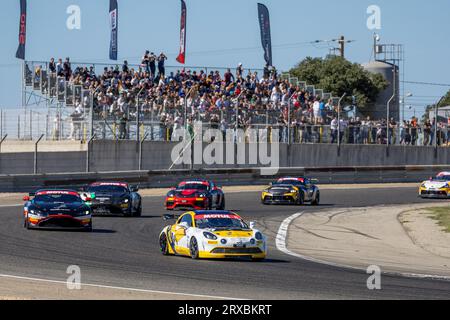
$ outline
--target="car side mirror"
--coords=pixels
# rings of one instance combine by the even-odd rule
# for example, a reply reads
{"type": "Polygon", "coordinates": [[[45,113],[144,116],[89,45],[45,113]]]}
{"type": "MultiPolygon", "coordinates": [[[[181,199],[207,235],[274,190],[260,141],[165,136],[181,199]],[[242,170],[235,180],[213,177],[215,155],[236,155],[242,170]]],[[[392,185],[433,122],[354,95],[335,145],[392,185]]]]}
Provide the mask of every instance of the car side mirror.
{"type": "Polygon", "coordinates": [[[23,197],[23,201],[28,202],[26,201],[30,201],[30,196],[27,195],[23,197]]]}
{"type": "Polygon", "coordinates": [[[249,224],[250,228],[253,229],[254,229],[254,228],[256,224],[254,221],[251,221],[249,224]]]}

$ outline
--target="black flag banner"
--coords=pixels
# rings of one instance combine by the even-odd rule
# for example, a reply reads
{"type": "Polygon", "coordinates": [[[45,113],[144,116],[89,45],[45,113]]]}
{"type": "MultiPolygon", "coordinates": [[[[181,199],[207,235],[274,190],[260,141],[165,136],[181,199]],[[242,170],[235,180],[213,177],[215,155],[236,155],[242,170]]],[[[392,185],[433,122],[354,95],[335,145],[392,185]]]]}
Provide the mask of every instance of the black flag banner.
{"type": "Polygon", "coordinates": [[[181,13],[180,34],[180,51],[178,56],[176,59],[179,63],[183,64],[185,63],[186,51],[185,53],[186,47],[186,25],[187,11],[186,4],[184,0],[181,0],[181,13]]]}
{"type": "Polygon", "coordinates": [[[110,16],[111,38],[110,43],[109,58],[112,60],[117,60],[118,50],[118,5],[117,0],[110,0],[110,8],[109,12],[110,16]]]}
{"type": "Polygon", "coordinates": [[[19,34],[19,45],[16,54],[16,58],[24,60],[25,58],[26,33],[26,28],[27,4],[26,0],[20,0],[20,13],[19,34]]]}
{"type": "Polygon", "coordinates": [[[258,18],[260,26],[261,36],[261,40],[264,51],[264,58],[266,62],[269,66],[272,66],[272,46],[271,41],[270,20],[268,8],[264,4],[258,3],[258,18]]]}

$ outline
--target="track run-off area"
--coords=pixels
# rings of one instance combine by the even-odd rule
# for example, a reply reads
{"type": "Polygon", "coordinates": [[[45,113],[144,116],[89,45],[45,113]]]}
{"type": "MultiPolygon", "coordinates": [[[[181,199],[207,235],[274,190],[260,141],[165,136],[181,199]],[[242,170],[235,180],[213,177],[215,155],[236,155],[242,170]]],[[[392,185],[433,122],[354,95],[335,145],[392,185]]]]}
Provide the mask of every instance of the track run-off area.
{"type": "MultiPolygon", "coordinates": [[[[74,298],[91,297],[89,290],[107,290],[103,295],[93,297],[125,299],[134,297],[157,299],[208,299],[212,298],[239,299],[450,299],[450,281],[422,278],[414,278],[390,274],[382,274],[382,290],[368,290],[367,285],[368,274],[364,271],[319,263],[290,254],[284,243],[289,234],[285,224],[296,214],[313,212],[317,215],[329,209],[420,203],[442,203],[442,201],[421,200],[417,196],[417,188],[408,186],[394,186],[390,187],[323,189],[321,193],[321,206],[263,206],[260,202],[260,191],[226,193],[227,209],[235,210],[247,221],[255,221],[258,228],[268,236],[269,250],[267,259],[262,262],[252,262],[244,260],[194,260],[182,257],[164,256],[159,252],[158,237],[163,227],[171,222],[161,219],[165,212],[162,196],[143,196],[143,216],[139,218],[105,217],[94,217],[94,229],[92,233],[57,231],[29,230],[23,229],[22,206],[5,203],[0,204],[0,298],[15,298],[15,289],[7,286],[19,286],[25,290],[48,284],[49,292],[53,285],[59,286],[54,297],[67,297],[64,292],[68,266],[77,265],[81,271],[82,293],[86,291],[86,296],[74,294],[74,298]]],[[[21,298],[22,293],[17,291],[17,298],[21,298]]]]}

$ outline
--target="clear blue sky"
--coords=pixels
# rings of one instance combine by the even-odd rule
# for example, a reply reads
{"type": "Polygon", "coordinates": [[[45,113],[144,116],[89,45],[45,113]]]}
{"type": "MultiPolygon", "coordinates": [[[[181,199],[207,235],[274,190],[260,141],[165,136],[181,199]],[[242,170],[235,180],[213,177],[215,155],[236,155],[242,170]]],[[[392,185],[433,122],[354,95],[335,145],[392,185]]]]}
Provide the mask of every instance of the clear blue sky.
{"type": "MultiPolygon", "coordinates": [[[[291,0],[261,1],[269,7],[271,16],[274,63],[279,70],[287,70],[307,56],[325,56],[329,51],[324,47],[318,48],[308,44],[286,47],[275,47],[283,44],[308,42],[319,39],[331,39],[343,35],[357,42],[347,45],[346,56],[351,61],[365,63],[371,58],[372,32],[366,28],[366,8],[374,3],[382,9],[382,28],[379,32],[384,43],[403,43],[406,50],[406,80],[442,83],[450,83],[450,43],[449,39],[450,23],[448,16],[450,9],[450,2],[446,0],[425,1],[421,0],[317,0],[313,1],[291,0]]],[[[109,37],[108,0],[28,0],[28,27],[26,56],[28,60],[47,60],[51,57],[71,57],[72,61],[108,62],[109,37]],[[81,30],[67,30],[67,7],[72,4],[81,6],[81,30]]],[[[246,67],[261,68],[264,63],[262,49],[241,49],[259,47],[260,42],[256,0],[187,0],[188,10],[187,65],[235,66],[241,61],[246,67]],[[227,49],[223,53],[215,52],[222,49],[227,49]]],[[[177,65],[175,59],[179,46],[180,0],[119,0],[119,61],[125,58],[131,63],[137,63],[144,50],[148,49],[156,52],[165,51],[169,57],[168,65],[177,65]]],[[[19,0],[3,0],[0,15],[0,28],[2,32],[2,44],[0,48],[0,107],[14,107],[20,105],[20,61],[14,57],[17,46],[19,0]]],[[[414,94],[408,103],[419,107],[436,100],[450,88],[407,85],[405,90],[414,94]]]]}

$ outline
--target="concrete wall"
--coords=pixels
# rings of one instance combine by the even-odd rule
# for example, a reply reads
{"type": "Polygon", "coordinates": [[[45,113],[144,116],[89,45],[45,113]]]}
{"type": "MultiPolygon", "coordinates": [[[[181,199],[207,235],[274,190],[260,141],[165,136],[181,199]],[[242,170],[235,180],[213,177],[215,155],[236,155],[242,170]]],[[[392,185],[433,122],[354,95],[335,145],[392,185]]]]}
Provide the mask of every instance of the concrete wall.
{"type": "Polygon", "coordinates": [[[228,186],[249,185],[266,185],[277,177],[286,176],[307,176],[319,179],[319,184],[343,184],[366,183],[385,183],[410,182],[417,183],[427,179],[437,172],[450,170],[450,166],[400,166],[398,167],[383,167],[309,168],[282,168],[274,175],[270,176],[262,175],[260,169],[219,169],[185,170],[110,172],[43,174],[0,175],[0,192],[31,192],[41,188],[51,187],[76,188],[86,185],[95,181],[106,181],[115,180],[126,181],[131,184],[138,185],[143,188],[166,188],[174,186],[182,180],[192,178],[208,178],[220,185],[228,186]]]}
{"type": "MultiPolygon", "coordinates": [[[[372,145],[342,145],[339,151],[337,145],[295,145],[289,146],[283,143],[280,147],[279,167],[338,167],[383,166],[426,165],[445,165],[450,164],[450,148],[439,148],[436,158],[434,147],[415,147],[391,146],[387,154],[386,146],[372,145]]],[[[90,169],[95,172],[116,171],[126,171],[139,170],[139,144],[134,141],[94,141],[90,147],[90,169]]],[[[66,152],[38,152],[38,173],[55,173],[84,172],[86,168],[86,151],[68,151],[66,152]]],[[[175,143],[161,142],[145,142],[142,146],[142,170],[168,170],[172,163],[171,154],[175,143]]],[[[34,156],[33,152],[0,153],[0,174],[28,174],[33,173],[34,156]]],[[[193,165],[195,169],[208,168],[251,168],[263,166],[258,156],[258,161],[250,163],[248,159],[256,154],[247,145],[245,152],[246,164],[238,164],[234,156],[234,164],[213,165],[197,164],[193,165]]],[[[174,166],[174,169],[189,169],[189,164],[174,166]]],[[[225,150],[223,163],[225,163],[226,154],[233,153],[233,150],[225,150]]]]}

